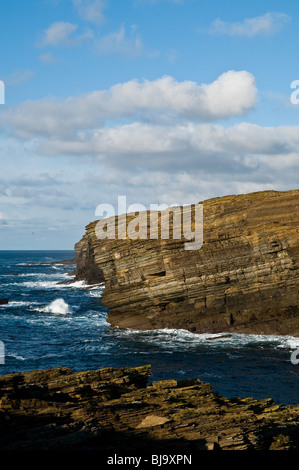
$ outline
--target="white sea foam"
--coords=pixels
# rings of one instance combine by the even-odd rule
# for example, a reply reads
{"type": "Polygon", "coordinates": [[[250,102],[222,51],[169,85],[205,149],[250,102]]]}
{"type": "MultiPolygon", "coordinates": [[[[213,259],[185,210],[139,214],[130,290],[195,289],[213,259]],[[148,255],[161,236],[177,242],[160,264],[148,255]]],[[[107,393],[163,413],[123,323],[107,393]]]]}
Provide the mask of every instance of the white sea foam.
{"type": "Polygon", "coordinates": [[[44,278],[48,278],[52,276],[62,276],[62,274],[58,273],[54,272],[56,273],[27,273],[9,274],[0,274],[0,277],[12,277],[18,279],[24,277],[31,277],[44,278]]]}
{"type": "Polygon", "coordinates": [[[67,303],[62,298],[58,298],[52,302],[47,306],[40,310],[46,313],[59,314],[63,314],[61,315],[73,313],[72,312],[72,311],[67,303]]]}
{"type": "Polygon", "coordinates": [[[22,286],[29,288],[38,288],[47,289],[64,287],[64,285],[60,284],[59,285],[57,280],[55,281],[51,280],[53,281],[26,281],[22,283],[14,283],[14,284],[22,286]]]}
{"type": "MultiPolygon", "coordinates": [[[[96,289],[104,290],[104,284],[96,284],[88,285],[84,280],[77,281],[70,279],[70,276],[66,273],[56,273],[51,275],[42,273],[40,274],[36,273],[37,279],[28,281],[18,282],[13,282],[8,285],[13,286],[20,286],[31,289],[63,289],[74,288],[91,290],[96,289]],[[42,279],[38,278],[43,275],[42,279]],[[68,279],[67,283],[64,279],[68,279]],[[44,280],[46,275],[46,279],[48,280],[44,280]],[[51,280],[48,278],[51,277],[51,280]]],[[[36,275],[34,274],[28,274],[31,275],[36,275]]]]}
{"type": "Polygon", "coordinates": [[[66,285],[66,286],[71,287],[79,288],[83,288],[87,287],[87,283],[86,285],[85,281],[75,281],[71,282],[67,284],[66,285]]]}
{"type": "Polygon", "coordinates": [[[98,327],[105,327],[109,328],[109,324],[107,322],[106,318],[106,314],[100,313],[96,311],[89,310],[86,314],[87,315],[78,316],[72,321],[81,324],[91,325],[98,327]]]}
{"type": "Polygon", "coordinates": [[[6,305],[4,306],[9,307],[25,307],[35,305],[39,305],[39,302],[25,301],[8,301],[10,302],[6,305]]]}
{"type": "Polygon", "coordinates": [[[288,336],[283,339],[281,344],[277,347],[283,348],[292,349],[299,349],[299,338],[297,337],[292,337],[288,336]]]}
{"type": "Polygon", "coordinates": [[[253,345],[261,347],[268,346],[275,348],[295,349],[299,348],[299,338],[289,336],[269,335],[245,334],[233,333],[228,335],[228,333],[221,333],[211,334],[213,333],[197,334],[193,333],[186,330],[178,329],[137,330],[125,329],[127,330],[115,329],[116,334],[127,336],[131,336],[135,339],[153,343],[162,348],[173,349],[183,346],[191,348],[201,345],[209,346],[209,348],[232,347],[236,349],[253,345]]]}
{"type": "Polygon", "coordinates": [[[103,293],[104,287],[98,287],[96,288],[92,288],[90,291],[89,295],[92,297],[99,298],[101,297],[103,293]]]}
{"type": "Polygon", "coordinates": [[[7,356],[10,357],[11,357],[18,360],[24,361],[27,359],[22,356],[11,353],[7,353],[7,356]]]}
{"type": "Polygon", "coordinates": [[[82,280],[78,280],[80,281],[76,281],[68,283],[67,286],[71,287],[82,288],[87,289],[94,290],[98,288],[102,288],[103,290],[103,284],[87,284],[86,281],[82,280]]]}

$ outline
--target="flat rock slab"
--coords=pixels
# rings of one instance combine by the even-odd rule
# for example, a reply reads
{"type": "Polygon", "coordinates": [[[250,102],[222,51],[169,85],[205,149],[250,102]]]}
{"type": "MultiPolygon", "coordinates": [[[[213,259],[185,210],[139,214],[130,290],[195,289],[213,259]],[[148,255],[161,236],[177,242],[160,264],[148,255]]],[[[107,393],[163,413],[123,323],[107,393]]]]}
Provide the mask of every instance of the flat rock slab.
{"type": "Polygon", "coordinates": [[[144,428],[158,426],[164,425],[166,423],[170,421],[168,418],[160,416],[153,415],[149,415],[144,419],[143,419],[141,423],[136,427],[139,428],[144,428]]]}

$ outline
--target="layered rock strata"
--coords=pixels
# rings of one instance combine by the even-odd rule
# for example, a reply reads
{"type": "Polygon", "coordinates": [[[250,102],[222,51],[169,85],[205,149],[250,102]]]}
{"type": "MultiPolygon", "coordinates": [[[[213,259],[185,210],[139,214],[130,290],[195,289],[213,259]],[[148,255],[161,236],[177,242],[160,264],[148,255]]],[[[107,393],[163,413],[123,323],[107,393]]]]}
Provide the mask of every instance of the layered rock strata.
{"type": "MultiPolygon", "coordinates": [[[[97,221],[90,223],[81,241],[75,245],[77,267],[76,278],[91,283],[105,282],[105,286],[102,301],[109,310],[108,321],[113,327],[140,329],[180,328],[199,333],[210,332],[231,332],[265,334],[299,335],[299,190],[282,192],[267,191],[235,196],[227,196],[203,201],[203,246],[197,250],[186,250],[184,237],[173,239],[129,239],[99,239],[96,234],[97,221]]],[[[160,227],[164,218],[170,216],[166,210],[159,214],[160,227]]],[[[148,233],[150,228],[150,213],[146,220],[148,233]]],[[[137,215],[127,216],[127,225],[137,215]]],[[[122,218],[115,217],[115,223],[122,218]]]]}
{"type": "Polygon", "coordinates": [[[227,399],[213,392],[210,385],[197,379],[181,381],[169,380],[147,383],[151,372],[150,365],[141,367],[116,369],[110,368],[73,373],[70,368],[59,368],[0,376],[0,451],[33,450],[95,450],[105,452],[109,455],[120,454],[128,455],[155,454],[195,454],[204,450],[299,450],[299,405],[277,405],[271,399],[257,400],[250,398],[227,399]]]}

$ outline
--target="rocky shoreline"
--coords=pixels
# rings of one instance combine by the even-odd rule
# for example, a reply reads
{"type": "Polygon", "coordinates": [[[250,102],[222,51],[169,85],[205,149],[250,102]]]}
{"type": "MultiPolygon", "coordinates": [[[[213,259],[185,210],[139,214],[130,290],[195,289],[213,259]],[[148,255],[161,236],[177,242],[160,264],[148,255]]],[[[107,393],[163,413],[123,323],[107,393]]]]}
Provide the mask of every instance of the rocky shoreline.
{"type": "MultiPolygon", "coordinates": [[[[146,240],[116,239],[98,240],[95,231],[97,220],[89,224],[83,237],[76,245],[76,280],[85,280],[88,284],[105,283],[102,301],[109,311],[108,321],[112,327],[139,329],[179,328],[198,333],[232,333],[271,334],[299,336],[299,190],[281,192],[267,191],[235,196],[227,196],[203,201],[204,220],[203,227],[203,246],[200,250],[189,251],[184,249],[185,239],[146,240]]],[[[168,216],[167,212],[161,211],[159,221],[168,216]]],[[[127,224],[132,218],[131,214],[127,219],[127,224]]]]}
{"type": "MultiPolygon", "coordinates": [[[[99,240],[95,233],[96,220],[86,227],[86,233],[75,248],[76,259],[62,262],[67,265],[76,264],[75,280],[85,280],[89,285],[104,284],[103,303],[108,309],[108,322],[114,327],[144,329],[169,328],[181,328],[197,333],[222,333],[224,337],[234,332],[299,336],[299,191],[276,192],[268,191],[249,195],[231,196],[204,201],[204,246],[198,251],[184,251],[184,240],[99,240]]],[[[111,456],[165,454],[200,455],[205,450],[263,451],[276,450],[299,450],[299,405],[275,404],[270,397],[259,401],[251,397],[229,399],[213,391],[211,385],[198,379],[150,381],[151,366],[145,365],[139,367],[109,368],[76,372],[67,367],[12,374],[0,376],[0,451],[67,451],[96,451],[111,456]]]]}
{"type": "Polygon", "coordinates": [[[205,450],[299,450],[299,405],[287,405],[275,404],[271,398],[260,400],[245,398],[228,399],[213,391],[210,385],[198,379],[181,381],[169,380],[149,382],[151,367],[148,365],[134,368],[108,368],[73,373],[70,368],[59,368],[12,374],[0,377],[0,451],[45,450],[85,450],[127,455],[158,454],[186,454],[195,455],[205,450]]]}

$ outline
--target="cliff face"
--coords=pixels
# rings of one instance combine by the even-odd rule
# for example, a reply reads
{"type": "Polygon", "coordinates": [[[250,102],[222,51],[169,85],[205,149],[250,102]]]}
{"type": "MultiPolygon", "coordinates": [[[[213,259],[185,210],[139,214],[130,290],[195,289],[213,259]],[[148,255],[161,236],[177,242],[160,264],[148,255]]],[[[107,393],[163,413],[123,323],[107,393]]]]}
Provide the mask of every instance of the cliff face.
{"type": "Polygon", "coordinates": [[[210,385],[198,379],[181,381],[171,380],[147,383],[151,370],[150,365],[141,367],[116,369],[110,368],[72,373],[70,368],[59,368],[0,376],[0,451],[33,450],[97,450],[111,456],[115,453],[124,455],[159,454],[192,454],[192,458],[203,450],[299,450],[299,405],[277,405],[271,399],[257,400],[250,398],[227,399],[213,392],[210,385]]]}
{"type": "Polygon", "coordinates": [[[86,279],[89,283],[104,281],[105,285],[102,301],[109,310],[108,321],[113,327],[140,329],[181,328],[199,333],[208,332],[230,332],[268,334],[288,334],[299,337],[299,190],[282,192],[268,191],[235,196],[229,196],[203,201],[203,247],[198,250],[185,250],[185,240],[150,240],[112,239],[98,240],[95,231],[97,220],[88,225],[81,241],[76,244],[77,279],[86,279]]]}

